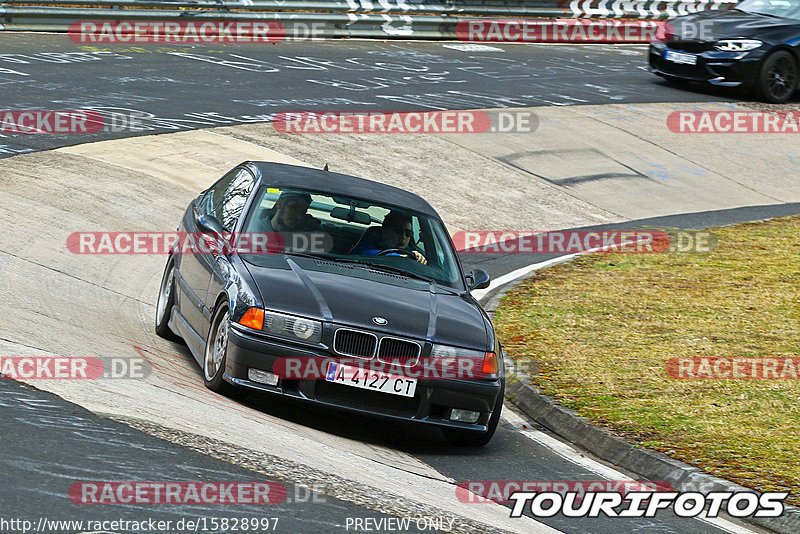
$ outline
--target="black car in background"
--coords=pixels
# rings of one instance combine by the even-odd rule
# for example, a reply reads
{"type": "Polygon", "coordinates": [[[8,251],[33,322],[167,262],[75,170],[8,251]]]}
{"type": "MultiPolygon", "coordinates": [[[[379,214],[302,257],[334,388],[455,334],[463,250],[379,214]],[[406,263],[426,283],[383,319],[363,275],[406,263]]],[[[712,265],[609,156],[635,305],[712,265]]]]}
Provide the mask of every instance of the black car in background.
{"type": "Polygon", "coordinates": [[[367,415],[438,426],[452,443],[474,446],[488,444],[498,424],[504,398],[504,372],[501,348],[488,317],[469,290],[489,286],[489,275],[478,268],[465,276],[442,219],[427,202],[415,194],[383,184],[328,171],[273,163],[247,162],[235,167],[190,204],[181,222],[180,232],[200,236],[195,250],[172,251],[163,276],[157,305],[156,332],[165,338],[182,338],[203,370],[206,386],[220,394],[235,395],[247,391],[259,391],[367,415]],[[225,247],[232,237],[266,234],[280,234],[284,240],[264,254],[242,246],[225,247]],[[343,370],[346,362],[391,364],[403,371],[403,379],[391,374],[345,375],[343,370]],[[286,374],[288,361],[323,368],[320,376],[286,374]],[[434,362],[451,362],[450,374],[420,373],[421,368],[434,362]],[[477,361],[475,375],[453,373],[459,365],[477,361]],[[402,246],[383,245],[385,236],[398,240],[402,246]],[[302,231],[286,232],[285,224],[302,231]]]}
{"type": "Polygon", "coordinates": [[[788,101],[797,89],[800,54],[800,0],[744,0],[730,10],[706,11],[673,19],[668,41],[651,43],[649,57],[650,71],[668,80],[679,82],[691,81],[726,87],[738,87],[755,93],[758,98],[771,103],[783,103],[788,101]]]}

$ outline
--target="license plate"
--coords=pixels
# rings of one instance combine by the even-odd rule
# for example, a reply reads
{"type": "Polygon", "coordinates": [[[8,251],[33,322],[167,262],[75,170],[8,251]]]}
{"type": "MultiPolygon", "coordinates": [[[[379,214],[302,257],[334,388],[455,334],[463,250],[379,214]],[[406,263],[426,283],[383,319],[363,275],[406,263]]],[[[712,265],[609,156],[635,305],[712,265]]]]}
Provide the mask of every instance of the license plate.
{"type": "Polygon", "coordinates": [[[407,397],[413,397],[416,390],[417,380],[368,369],[363,369],[334,362],[329,362],[326,374],[326,381],[359,388],[407,397]]]}
{"type": "Polygon", "coordinates": [[[697,56],[692,54],[673,51],[667,50],[665,53],[665,59],[672,62],[682,64],[692,65],[696,65],[697,61],[697,56]]]}

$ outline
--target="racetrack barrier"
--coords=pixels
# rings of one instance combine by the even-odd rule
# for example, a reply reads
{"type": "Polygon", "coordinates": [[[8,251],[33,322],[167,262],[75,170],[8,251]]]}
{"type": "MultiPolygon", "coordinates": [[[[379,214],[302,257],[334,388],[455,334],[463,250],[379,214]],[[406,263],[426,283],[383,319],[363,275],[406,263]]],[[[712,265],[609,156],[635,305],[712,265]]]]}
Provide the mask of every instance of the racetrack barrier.
{"type": "Polygon", "coordinates": [[[732,8],[738,0],[491,0],[381,0],[374,2],[367,0],[237,0],[0,0],[0,30],[65,32],[78,21],[125,21],[204,22],[217,21],[280,24],[285,30],[285,39],[314,38],[446,39],[460,39],[455,27],[476,19],[506,21],[510,19],[533,23],[542,19],[620,19],[663,20],[698,11],[732,8]]]}

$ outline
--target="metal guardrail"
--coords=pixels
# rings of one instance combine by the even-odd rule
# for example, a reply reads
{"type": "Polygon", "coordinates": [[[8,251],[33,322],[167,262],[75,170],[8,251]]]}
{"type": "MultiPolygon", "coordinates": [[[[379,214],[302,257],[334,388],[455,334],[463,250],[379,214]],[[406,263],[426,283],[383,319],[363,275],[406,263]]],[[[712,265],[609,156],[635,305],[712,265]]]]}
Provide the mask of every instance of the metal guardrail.
{"type": "Polygon", "coordinates": [[[365,0],[360,2],[343,0],[161,0],[4,0],[0,4],[9,6],[18,5],[68,6],[87,5],[107,7],[128,7],[145,8],[149,7],[207,9],[222,11],[240,10],[247,11],[291,12],[328,12],[418,14],[465,14],[501,16],[509,14],[532,15],[546,6],[563,14],[568,13],[554,1],[541,0],[521,1],[490,1],[482,3],[478,0],[467,2],[463,0],[451,1],[446,0],[422,3],[417,0],[372,3],[365,0]]]}
{"type": "Polygon", "coordinates": [[[252,0],[0,0],[0,30],[65,32],[71,23],[78,21],[141,21],[147,20],[170,21],[211,21],[278,22],[287,28],[287,35],[306,36],[302,32],[313,26],[315,37],[346,37],[424,39],[456,39],[456,27],[458,23],[481,18],[506,19],[535,18],[631,18],[648,20],[665,19],[707,9],[726,9],[736,4],[737,0],[438,0],[422,2],[418,0],[252,0]]]}

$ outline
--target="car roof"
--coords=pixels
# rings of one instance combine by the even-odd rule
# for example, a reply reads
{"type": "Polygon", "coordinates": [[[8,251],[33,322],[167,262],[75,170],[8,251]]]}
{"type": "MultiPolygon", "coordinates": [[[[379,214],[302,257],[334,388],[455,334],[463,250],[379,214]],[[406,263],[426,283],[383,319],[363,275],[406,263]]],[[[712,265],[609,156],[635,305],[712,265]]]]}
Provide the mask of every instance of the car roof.
{"type": "Polygon", "coordinates": [[[441,220],[440,216],[429,203],[419,196],[405,190],[374,181],[329,171],[286,164],[255,161],[251,161],[241,164],[254,170],[264,185],[303,189],[323,193],[352,197],[421,213],[441,220]]]}

